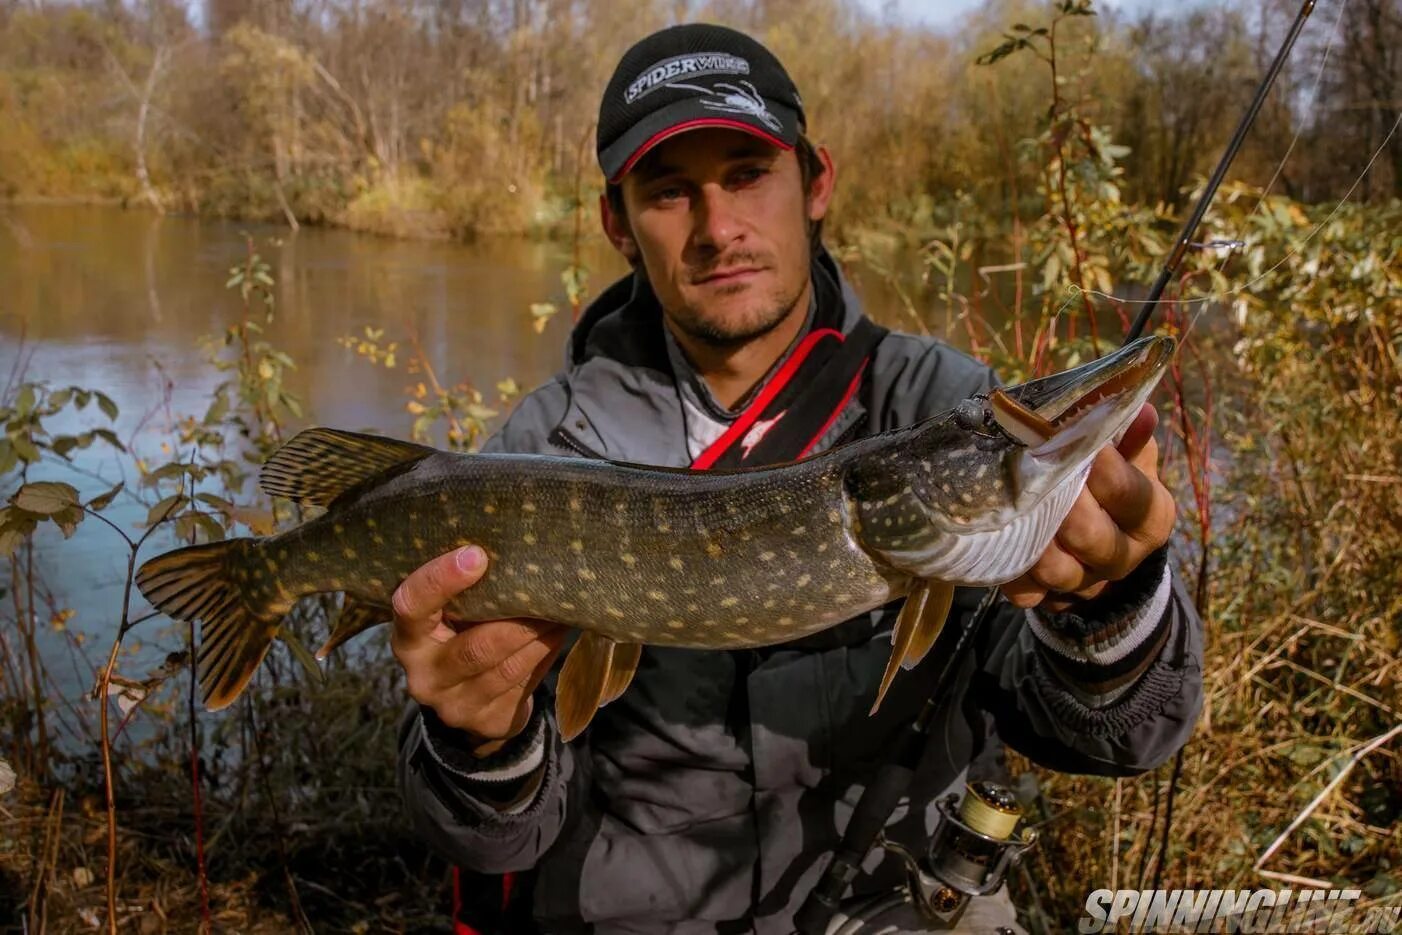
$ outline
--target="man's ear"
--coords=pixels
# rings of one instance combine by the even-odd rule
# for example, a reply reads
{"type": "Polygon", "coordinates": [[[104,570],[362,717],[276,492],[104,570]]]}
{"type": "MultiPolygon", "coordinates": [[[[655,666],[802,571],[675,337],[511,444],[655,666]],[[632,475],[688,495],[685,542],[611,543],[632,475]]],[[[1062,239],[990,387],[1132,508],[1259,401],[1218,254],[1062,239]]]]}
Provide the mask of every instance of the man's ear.
{"type": "Polygon", "coordinates": [[[639,262],[640,254],[636,243],[632,236],[626,216],[615,212],[606,194],[601,194],[599,200],[602,228],[607,238],[631,265],[639,262]]]}
{"type": "Polygon", "coordinates": [[[818,146],[815,150],[816,157],[823,167],[823,171],[811,178],[807,204],[808,220],[815,222],[823,219],[826,214],[835,189],[836,175],[835,164],[829,150],[824,146],[818,146]]]}

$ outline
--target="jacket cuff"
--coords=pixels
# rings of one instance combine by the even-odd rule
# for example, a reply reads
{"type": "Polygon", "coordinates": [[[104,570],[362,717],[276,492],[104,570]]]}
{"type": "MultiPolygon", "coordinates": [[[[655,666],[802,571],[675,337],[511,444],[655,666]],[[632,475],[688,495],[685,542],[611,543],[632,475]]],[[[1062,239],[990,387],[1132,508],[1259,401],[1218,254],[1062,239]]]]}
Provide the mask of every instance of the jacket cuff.
{"type": "Polygon", "coordinates": [[[535,704],[526,726],[500,749],[485,757],[475,756],[467,734],[443,723],[431,707],[419,705],[419,714],[423,729],[423,749],[442,770],[459,780],[465,791],[490,804],[500,813],[515,814],[526,810],[533,800],[545,758],[549,727],[539,704],[535,704]]]}
{"type": "Polygon", "coordinates": [[[1171,586],[1166,546],[1148,555],[1132,573],[1095,598],[1063,613],[1045,613],[1034,608],[1025,613],[1046,665],[1081,696],[1089,707],[1099,707],[1113,703],[1133,686],[1160,654],[1170,629],[1168,609],[1171,586]]]}

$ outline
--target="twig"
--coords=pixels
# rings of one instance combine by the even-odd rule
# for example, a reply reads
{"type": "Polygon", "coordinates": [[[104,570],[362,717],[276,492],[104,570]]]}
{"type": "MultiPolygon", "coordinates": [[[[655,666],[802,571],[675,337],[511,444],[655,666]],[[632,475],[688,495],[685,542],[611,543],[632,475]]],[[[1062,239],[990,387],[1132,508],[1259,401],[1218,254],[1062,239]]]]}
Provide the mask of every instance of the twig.
{"type": "MultiPolygon", "coordinates": [[[[1266,862],[1284,842],[1314,811],[1319,805],[1347,776],[1358,762],[1366,755],[1402,733],[1402,723],[1397,723],[1392,729],[1355,749],[1349,759],[1335,776],[1296,817],[1260,856],[1253,865],[1253,869],[1267,876],[1271,876],[1273,872],[1262,870],[1263,866],[1266,862]]],[[[1285,875],[1276,875],[1275,878],[1285,879],[1285,875]]],[[[1317,885],[1317,880],[1307,882],[1317,885]]],[[[1294,882],[1305,882],[1300,878],[1294,882]]],[[[1329,884],[1322,884],[1327,888],[1329,884]]]]}

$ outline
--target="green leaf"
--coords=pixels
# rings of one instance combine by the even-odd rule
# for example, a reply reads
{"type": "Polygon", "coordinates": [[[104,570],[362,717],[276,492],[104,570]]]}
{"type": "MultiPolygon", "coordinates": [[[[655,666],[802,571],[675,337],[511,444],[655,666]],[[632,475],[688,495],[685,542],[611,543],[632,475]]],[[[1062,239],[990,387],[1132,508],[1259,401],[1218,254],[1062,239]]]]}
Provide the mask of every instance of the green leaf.
{"type": "Polygon", "coordinates": [[[224,540],[225,536],[225,529],[219,522],[210,515],[205,513],[189,514],[194,517],[197,525],[204,535],[205,540],[211,542],[224,540]]]}
{"type": "Polygon", "coordinates": [[[88,502],[87,507],[92,510],[96,511],[100,511],[106,508],[114,499],[116,495],[124,489],[124,482],[119,482],[108,491],[95,497],[88,502]]]}
{"type": "Polygon", "coordinates": [[[49,405],[55,409],[60,409],[67,405],[72,396],[73,387],[57,390],[50,394],[48,398],[49,405]]]}
{"type": "Polygon", "coordinates": [[[66,483],[40,481],[24,485],[13,495],[10,502],[21,509],[42,516],[52,516],[79,504],[78,492],[75,488],[66,483]]]}
{"type": "Polygon", "coordinates": [[[191,513],[185,513],[176,519],[174,525],[175,536],[179,541],[191,543],[195,541],[197,528],[195,518],[197,514],[191,513]]]}
{"type": "Polygon", "coordinates": [[[19,547],[38,525],[32,520],[26,521],[12,521],[0,527],[0,556],[12,558],[19,547]]]}
{"type": "Polygon", "coordinates": [[[278,636],[288,647],[293,655],[306,671],[310,679],[315,683],[319,684],[324,680],[324,676],[315,658],[288,627],[283,626],[279,628],[278,636]]]}
{"type": "Polygon", "coordinates": [[[53,514],[50,518],[60,529],[65,539],[70,538],[79,524],[85,519],[86,515],[80,506],[76,505],[53,514]]]}
{"type": "Polygon", "coordinates": [[[50,444],[50,448],[61,457],[67,458],[69,453],[76,448],[80,446],[79,439],[72,436],[59,436],[54,438],[50,444]]]}
{"type": "Polygon", "coordinates": [[[22,385],[17,395],[16,404],[15,409],[20,416],[26,416],[33,410],[36,399],[34,385],[26,383],[22,385]]]}
{"type": "Polygon", "coordinates": [[[105,394],[99,391],[94,391],[99,407],[110,421],[115,421],[118,415],[118,408],[115,402],[105,394]]]}
{"type": "Polygon", "coordinates": [[[84,409],[91,400],[91,392],[80,388],[75,388],[75,404],[78,409],[84,409]]]}
{"type": "Polygon", "coordinates": [[[12,437],[11,442],[18,457],[27,463],[34,463],[40,461],[40,453],[31,440],[25,434],[12,437]]]}
{"type": "Polygon", "coordinates": [[[226,394],[221,392],[215,395],[203,419],[204,425],[214,425],[222,421],[229,409],[229,402],[226,394]]]}
{"type": "Polygon", "coordinates": [[[183,495],[177,494],[163,499],[153,506],[148,513],[147,526],[153,526],[164,520],[182,506],[189,499],[183,495]]]}
{"type": "Polygon", "coordinates": [[[14,446],[9,439],[0,438],[0,475],[4,475],[14,468],[18,461],[18,454],[14,446]]]}
{"type": "Polygon", "coordinates": [[[125,446],[120,441],[114,432],[109,429],[103,428],[96,428],[92,430],[91,434],[102,439],[119,451],[126,452],[125,446]]]}

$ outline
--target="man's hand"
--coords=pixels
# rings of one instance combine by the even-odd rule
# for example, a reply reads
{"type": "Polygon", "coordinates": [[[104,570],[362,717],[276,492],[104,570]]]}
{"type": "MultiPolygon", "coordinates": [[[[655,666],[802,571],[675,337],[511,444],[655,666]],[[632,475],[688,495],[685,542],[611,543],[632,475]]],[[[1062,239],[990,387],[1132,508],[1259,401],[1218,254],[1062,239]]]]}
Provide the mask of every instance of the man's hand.
{"type": "Polygon", "coordinates": [[[394,620],[390,646],[406,672],[409,694],[418,702],[432,708],[444,724],[465,731],[476,743],[477,756],[489,755],[522,730],[530,718],[532,692],[548,672],[566,636],[567,628],[550,622],[521,619],[484,622],[455,627],[445,620],[443,608],[460,592],[477,583],[486,571],[487,558],[482,548],[471,545],[433,559],[405,578],[393,595],[394,620]]]}
{"type": "Polygon", "coordinates": [[[1155,409],[1147,403],[1126,431],[1118,447],[1107,446],[1096,457],[1083,490],[1045,552],[1028,572],[1002,587],[1005,596],[1016,606],[1027,608],[1038,606],[1049,612],[1063,612],[1078,601],[1095,597],[1112,582],[1126,577],[1145,557],[1167,542],[1174,523],[1176,508],[1171,495],[1157,476],[1158,447],[1152,433],[1159,420],[1155,409]]]}

